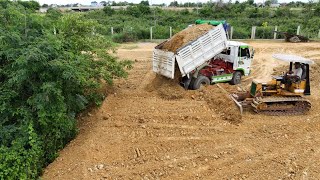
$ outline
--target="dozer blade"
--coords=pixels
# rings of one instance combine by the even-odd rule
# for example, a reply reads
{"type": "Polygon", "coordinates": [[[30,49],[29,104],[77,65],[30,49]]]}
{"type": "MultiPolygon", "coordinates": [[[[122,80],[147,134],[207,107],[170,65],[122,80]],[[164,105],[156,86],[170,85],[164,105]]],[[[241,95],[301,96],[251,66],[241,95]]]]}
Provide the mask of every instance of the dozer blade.
{"type": "Polygon", "coordinates": [[[230,97],[235,103],[238,107],[240,111],[241,115],[243,112],[243,107],[241,103],[237,101],[237,100],[234,96],[237,94],[231,94],[229,95],[230,97]]]}
{"type": "Polygon", "coordinates": [[[250,96],[249,92],[245,92],[241,93],[234,93],[229,95],[231,98],[239,108],[239,109],[241,113],[242,114],[244,110],[245,109],[252,108],[251,104],[253,100],[254,99],[250,96]]]}
{"type": "Polygon", "coordinates": [[[218,87],[223,90],[223,92],[229,96],[234,102],[238,107],[240,111],[241,114],[243,114],[243,110],[246,108],[251,108],[250,104],[251,104],[253,98],[251,96],[249,92],[235,93],[229,94],[229,92],[228,92],[222,87],[218,84],[217,85],[218,87]]]}

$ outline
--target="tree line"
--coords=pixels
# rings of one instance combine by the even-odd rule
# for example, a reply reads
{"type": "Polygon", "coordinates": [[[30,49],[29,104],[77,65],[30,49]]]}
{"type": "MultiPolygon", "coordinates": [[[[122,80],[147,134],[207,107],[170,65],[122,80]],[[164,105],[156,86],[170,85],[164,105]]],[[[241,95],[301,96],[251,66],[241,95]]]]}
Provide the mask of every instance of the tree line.
{"type": "MultiPolygon", "coordinates": [[[[298,26],[301,26],[301,34],[312,38],[317,37],[320,27],[320,3],[303,3],[299,2],[293,3],[289,6],[276,8],[264,7],[257,7],[253,1],[249,1],[232,3],[208,3],[200,8],[176,10],[168,10],[157,7],[152,9],[148,4],[142,3],[135,5],[129,6],[125,9],[115,10],[108,6],[102,10],[92,11],[85,14],[85,18],[96,20],[104,29],[105,35],[111,35],[110,27],[113,27],[115,33],[113,36],[114,41],[121,42],[133,41],[143,39],[148,39],[150,36],[150,27],[153,27],[154,38],[161,39],[165,39],[169,37],[169,27],[172,27],[174,33],[179,32],[197,19],[220,20],[226,20],[230,25],[234,27],[233,39],[246,39],[250,38],[251,30],[252,26],[257,26],[257,30],[256,34],[257,38],[266,39],[272,39],[274,27],[278,25],[278,30],[291,33],[296,33],[298,26]],[[294,8],[297,4],[299,8],[294,8]]],[[[283,38],[280,34],[277,38],[283,38]]]]}

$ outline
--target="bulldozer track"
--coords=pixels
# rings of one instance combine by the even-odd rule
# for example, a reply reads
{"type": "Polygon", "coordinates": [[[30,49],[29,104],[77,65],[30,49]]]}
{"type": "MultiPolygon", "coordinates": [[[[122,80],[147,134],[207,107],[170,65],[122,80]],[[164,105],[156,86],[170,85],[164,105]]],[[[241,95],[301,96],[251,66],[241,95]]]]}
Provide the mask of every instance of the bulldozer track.
{"type": "Polygon", "coordinates": [[[310,101],[305,98],[301,97],[256,97],[251,104],[253,108],[256,113],[275,116],[286,115],[300,115],[304,114],[310,110],[311,109],[311,105],[310,101]]]}

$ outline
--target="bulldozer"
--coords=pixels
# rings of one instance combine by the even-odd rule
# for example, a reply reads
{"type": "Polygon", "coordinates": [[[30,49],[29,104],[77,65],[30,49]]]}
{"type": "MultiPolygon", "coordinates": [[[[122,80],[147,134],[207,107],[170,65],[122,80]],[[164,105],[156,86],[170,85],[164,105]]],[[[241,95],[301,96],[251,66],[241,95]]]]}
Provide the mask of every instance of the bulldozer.
{"type": "Polygon", "coordinates": [[[293,34],[286,32],[274,31],[272,31],[276,33],[283,34],[285,37],[285,41],[288,42],[296,43],[301,42],[309,42],[309,38],[299,35],[295,34],[293,34]]]}
{"type": "Polygon", "coordinates": [[[299,115],[307,113],[311,108],[311,102],[304,97],[311,94],[310,89],[309,66],[314,63],[312,60],[301,57],[300,56],[284,54],[274,54],[272,57],[279,60],[284,61],[290,64],[288,73],[283,73],[282,75],[278,76],[272,76],[272,80],[268,82],[265,82],[257,80],[253,80],[251,86],[250,90],[246,92],[234,93],[230,95],[242,113],[244,109],[251,109],[257,113],[261,114],[272,115],[299,115]],[[302,74],[301,77],[294,76],[289,74],[292,73],[294,63],[298,64],[302,70],[302,74]]]}

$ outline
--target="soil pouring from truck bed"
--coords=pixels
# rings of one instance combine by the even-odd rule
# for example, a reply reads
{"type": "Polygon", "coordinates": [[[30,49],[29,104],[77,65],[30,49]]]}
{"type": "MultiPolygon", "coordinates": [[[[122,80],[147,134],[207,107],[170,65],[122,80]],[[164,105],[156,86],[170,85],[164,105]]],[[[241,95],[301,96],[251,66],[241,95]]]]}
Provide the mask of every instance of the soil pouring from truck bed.
{"type": "Polygon", "coordinates": [[[165,43],[164,44],[161,49],[169,51],[174,52],[176,53],[177,49],[181,48],[182,47],[190,42],[195,40],[210,30],[214,28],[214,26],[206,24],[201,24],[199,25],[194,25],[183,30],[176,34],[165,43]]]}

